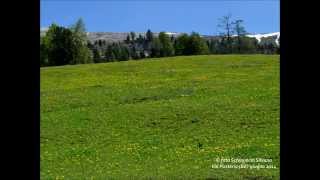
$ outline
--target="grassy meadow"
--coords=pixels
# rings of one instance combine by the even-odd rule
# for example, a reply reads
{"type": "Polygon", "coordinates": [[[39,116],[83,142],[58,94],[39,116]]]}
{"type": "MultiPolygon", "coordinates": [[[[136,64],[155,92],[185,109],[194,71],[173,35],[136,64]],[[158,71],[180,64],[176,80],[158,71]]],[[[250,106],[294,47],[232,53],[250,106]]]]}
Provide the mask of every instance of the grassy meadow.
{"type": "Polygon", "coordinates": [[[41,122],[40,126],[41,163],[41,179],[279,179],[279,113],[280,109],[279,80],[279,55],[203,55],[199,56],[183,56],[108,63],[62,66],[41,68],[41,122]],[[216,158],[271,158],[277,169],[215,169],[211,167],[216,158]]]}

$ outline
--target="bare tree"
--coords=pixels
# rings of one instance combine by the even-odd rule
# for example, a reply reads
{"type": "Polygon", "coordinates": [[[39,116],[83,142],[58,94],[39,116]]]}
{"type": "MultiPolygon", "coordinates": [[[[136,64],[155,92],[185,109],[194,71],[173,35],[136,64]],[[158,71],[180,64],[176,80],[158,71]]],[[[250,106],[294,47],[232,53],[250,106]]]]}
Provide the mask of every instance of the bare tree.
{"type": "Polygon", "coordinates": [[[243,22],[245,21],[241,20],[234,20],[236,21],[232,22],[233,27],[233,31],[234,31],[237,37],[237,42],[238,52],[241,52],[241,41],[242,37],[246,35],[247,32],[246,31],[244,25],[243,27],[243,22]]]}
{"type": "Polygon", "coordinates": [[[227,14],[229,15],[224,16],[221,18],[219,20],[218,28],[222,30],[222,32],[220,32],[227,40],[227,49],[232,52],[231,43],[232,45],[231,38],[231,37],[233,33],[233,27],[232,27],[233,25],[231,19],[231,14],[227,14]]]}

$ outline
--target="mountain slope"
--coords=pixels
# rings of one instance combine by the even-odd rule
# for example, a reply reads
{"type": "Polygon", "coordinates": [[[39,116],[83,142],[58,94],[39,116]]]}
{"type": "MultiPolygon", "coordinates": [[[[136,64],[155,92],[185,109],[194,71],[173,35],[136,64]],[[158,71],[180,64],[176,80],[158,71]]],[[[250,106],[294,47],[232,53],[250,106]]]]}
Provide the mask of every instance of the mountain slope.
{"type": "MultiPolygon", "coordinates": [[[[87,36],[89,41],[93,42],[99,40],[104,40],[108,42],[115,42],[124,41],[130,33],[131,32],[87,32],[87,36]]],[[[249,37],[256,38],[260,43],[262,38],[270,37],[274,37],[276,44],[279,45],[280,32],[272,32],[274,33],[256,34],[250,34],[246,36],[249,37]]],[[[184,33],[180,32],[165,32],[170,36],[177,37],[182,34],[184,33]]],[[[210,39],[220,37],[220,36],[205,35],[201,35],[202,37],[206,39],[210,39]]],[[[41,28],[40,31],[40,36],[44,36],[48,28],[41,28]]],[[[146,33],[144,32],[135,32],[137,38],[140,35],[145,36],[146,33]]],[[[159,33],[156,32],[152,33],[156,36],[158,36],[159,33]]]]}
{"type": "Polygon", "coordinates": [[[275,41],[278,46],[279,44],[280,32],[274,32],[274,33],[258,34],[251,35],[247,35],[248,37],[252,37],[257,39],[259,43],[260,42],[261,42],[262,37],[263,38],[276,36],[276,40],[275,41]]]}

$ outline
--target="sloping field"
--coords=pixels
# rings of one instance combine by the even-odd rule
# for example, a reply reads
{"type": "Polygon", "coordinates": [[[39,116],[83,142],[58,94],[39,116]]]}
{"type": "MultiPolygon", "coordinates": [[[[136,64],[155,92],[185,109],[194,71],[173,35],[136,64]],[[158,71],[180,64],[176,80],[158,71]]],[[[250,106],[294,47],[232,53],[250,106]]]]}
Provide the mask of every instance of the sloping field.
{"type": "Polygon", "coordinates": [[[185,56],[110,63],[41,68],[41,179],[180,179],[279,179],[279,61],[279,55],[205,55],[203,56],[185,56]],[[215,158],[269,158],[277,169],[260,169],[212,168],[212,165],[217,163],[215,158]]]}

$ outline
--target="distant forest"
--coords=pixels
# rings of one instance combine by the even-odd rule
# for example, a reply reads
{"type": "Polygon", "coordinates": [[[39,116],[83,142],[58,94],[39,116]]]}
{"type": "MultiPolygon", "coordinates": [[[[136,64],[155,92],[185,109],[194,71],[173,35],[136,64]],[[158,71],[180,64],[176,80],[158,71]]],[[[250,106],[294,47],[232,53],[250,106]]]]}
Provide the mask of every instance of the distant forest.
{"type": "Polygon", "coordinates": [[[147,30],[145,37],[140,34],[137,36],[135,32],[130,32],[126,39],[121,42],[108,42],[104,40],[99,40],[92,42],[87,40],[85,25],[81,18],[73,25],[68,28],[52,24],[44,36],[40,38],[40,66],[55,66],[73,64],[98,63],[133,60],[137,60],[147,58],[151,58],[186,55],[224,54],[280,54],[280,38],[278,45],[273,37],[262,38],[259,43],[255,38],[247,37],[247,33],[243,24],[243,20],[232,20],[230,15],[221,17],[218,27],[221,31],[220,36],[208,40],[201,37],[199,33],[193,32],[189,34],[184,33],[176,37],[160,32],[156,37],[151,30],[147,30]]]}

